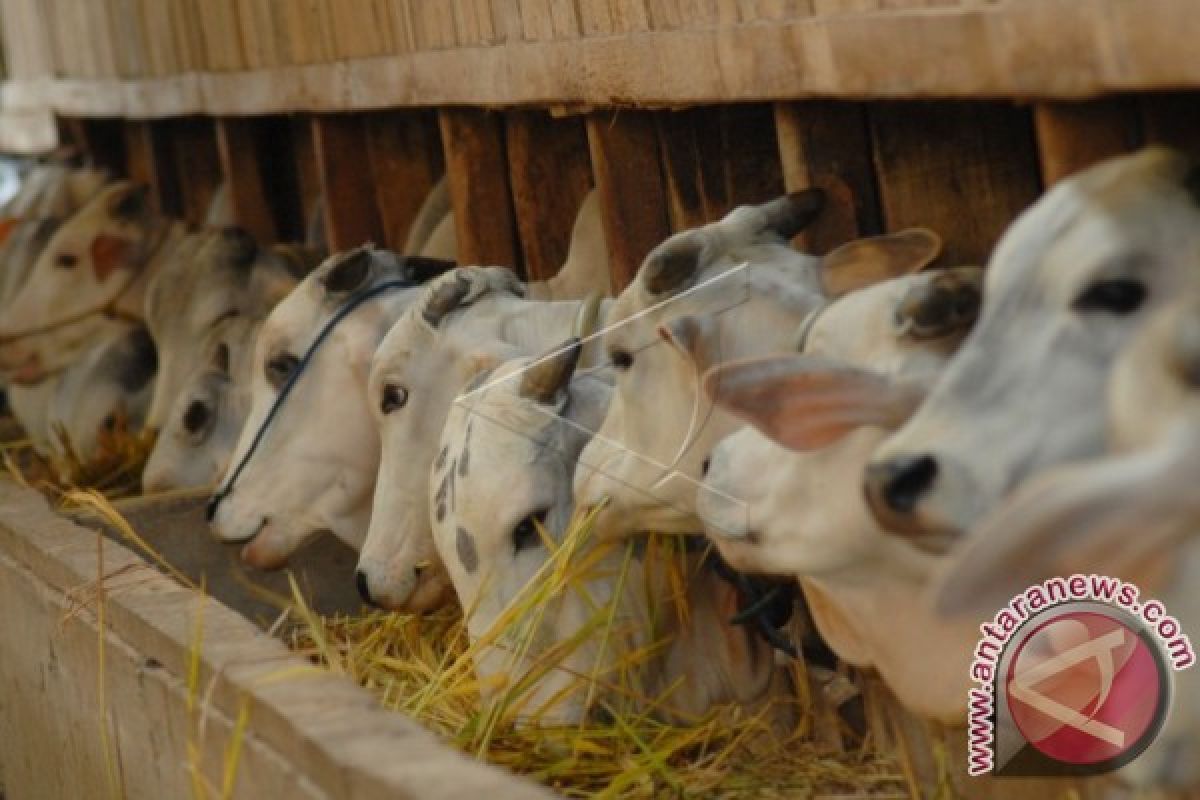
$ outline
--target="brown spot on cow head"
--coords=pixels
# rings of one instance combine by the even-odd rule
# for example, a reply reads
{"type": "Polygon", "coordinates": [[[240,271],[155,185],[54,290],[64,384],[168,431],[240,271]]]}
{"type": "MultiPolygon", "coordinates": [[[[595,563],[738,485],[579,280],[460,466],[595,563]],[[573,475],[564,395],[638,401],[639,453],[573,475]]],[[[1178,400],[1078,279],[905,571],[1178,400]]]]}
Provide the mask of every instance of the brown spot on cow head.
{"type": "Polygon", "coordinates": [[[474,573],[478,566],[478,557],[474,539],[471,533],[461,527],[457,527],[456,534],[456,553],[465,570],[469,573],[474,573]]]}
{"type": "Polygon", "coordinates": [[[96,279],[99,283],[106,281],[111,274],[127,264],[132,254],[134,244],[125,238],[106,234],[99,234],[93,240],[90,246],[90,254],[96,279]]]}
{"type": "Polygon", "coordinates": [[[239,226],[232,225],[222,228],[221,235],[227,259],[232,266],[241,269],[249,268],[256,260],[258,253],[258,244],[253,235],[239,226]]]}

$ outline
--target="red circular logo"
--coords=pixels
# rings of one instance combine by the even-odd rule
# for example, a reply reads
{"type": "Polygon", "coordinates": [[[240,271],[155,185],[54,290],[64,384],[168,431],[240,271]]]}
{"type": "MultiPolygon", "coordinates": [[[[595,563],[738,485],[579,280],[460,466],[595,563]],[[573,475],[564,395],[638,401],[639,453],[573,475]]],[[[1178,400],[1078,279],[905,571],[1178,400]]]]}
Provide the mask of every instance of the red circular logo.
{"type": "Polygon", "coordinates": [[[1066,610],[1032,629],[1022,640],[1010,662],[1006,682],[1007,703],[1014,722],[1024,739],[1044,755],[1066,765],[1093,765],[1134,757],[1153,740],[1162,724],[1168,690],[1166,674],[1153,645],[1122,619],[1101,611],[1066,610]]]}

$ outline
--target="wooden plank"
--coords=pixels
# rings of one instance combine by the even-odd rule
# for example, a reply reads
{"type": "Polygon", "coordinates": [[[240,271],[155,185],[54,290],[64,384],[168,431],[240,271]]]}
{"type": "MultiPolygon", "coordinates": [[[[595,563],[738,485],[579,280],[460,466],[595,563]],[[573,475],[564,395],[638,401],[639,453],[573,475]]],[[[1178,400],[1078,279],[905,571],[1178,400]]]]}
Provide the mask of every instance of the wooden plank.
{"type": "Polygon", "coordinates": [[[1146,142],[1176,147],[1200,157],[1200,95],[1194,92],[1174,92],[1147,96],[1140,98],[1146,142]]]}
{"type": "Polygon", "coordinates": [[[507,145],[513,200],[526,273],[530,280],[545,280],[556,274],[566,260],[572,230],[579,207],[593,184],[585,124],[579,116],[556,119],[541,111],[510,112],[506,118],[507,145]]]}
{"type": "Polygon", "coordinates": [[[670,234],[664,181],[659,161],[655,124],[652,115],[646,112],[621,112],[616,114],[598,113],[587,116],[587,130],[594,174],[603,212],[605,232],[610,254],[610,277],[614,291],[620,291],[633,280],[646,254],[670,234]]]}
{"type": "Polygon", "coordinates": [[[237,223],[263,242],[274,242],[277,237],[277,227],[268,201],[261,161],[262,154],[255,128],[256,120],[245,118],[218,118],[216,122],[217,142],[222,172],[229,191],[234,217],[237,223]]]}
{"type": "Polygon", "coordinates": [[[128,172],[129,178],[150,187],[150,198],[157,211],[173,217],[180,217],[183,212],[178,173],[173,158],[167,122],[137,121],[127,121],[125,126],[128,172]]]}
{"type": "Polygon", "coordinates": [[[362,157],[367,151],[367,139],[364,119],[359,115],[314,115],[312,119],[313,139],[324,206],[326,230],[331,250],[345,250],[365,243],[384,241],[384,230],[376,204],[369,159],[362,157]]]}
{"type": "Polygon", "coordinates": [[[373,176],[376,200],[384,233],[383,241],[390,249],[401,250],[407,238],[409,230],[427,195],[444,172],[444,160],[436,116],[431,112],[382,112],[366,116],[367,151],[373,176]]]}
{"type": "Polygon", "coordinates": [[[805,250],[822,254],[853,238],[880,233],[883,228],[873,169],[870,140],[865,111],[860,104],[841,101],[807,101],[799,103],[778,104],[775,108],[776,127],[786,190],[793,191],[816,186],[826,191],[826,207],[814,223],[797,238],[797,244],[805,250]]]}
{"type": "Polygon", "coordinates": [[[1136,104],[1131,99],[1119,98],[1076,103],[1038,103],[1034,109],[1034,120],[1044,185],[1050,186],[1062,179],[1101,160],[1134,150],[1138,147],[1141,139],[1141,122],[1136,104]]]}
{"type": "Polygon", "coordinates": [[[656,115],[672,228],[677,231],[701,225],[722,217],[736,206],[764,202],[783,193],[784,185],[771,107],[764,105],[725,106],[656,115]]]}
{"type": "Polygon", "coordinates": [[[214,121],[204,117],[186,117],[168,121],[173,158],[179,178],[184,221],[189,225],[195,227],[202,224],[206,216],[214,194],[221,180],[221,166],[217,145],[214,121]]]}
{"type": "Polygon", "coordinates": [[[494,113],[472,109],[449,109],[438,112],[450,196],[454,210],[459,260],[463,264],[495,265],[519,268],[521,263],[509,182],[502,117],[494,113]]]}
{"type": "Polygon", "coordinates": [[[1001,103],[946,103],[878,104],[870,109],[872,136],[884,217],[889,231],[917,225],[934,229],[945,241],[944,259],[949,264],[983,264],[996,240],[1015,216],[1039,196],[1041,185],[1029,110],[1001,103]]]}

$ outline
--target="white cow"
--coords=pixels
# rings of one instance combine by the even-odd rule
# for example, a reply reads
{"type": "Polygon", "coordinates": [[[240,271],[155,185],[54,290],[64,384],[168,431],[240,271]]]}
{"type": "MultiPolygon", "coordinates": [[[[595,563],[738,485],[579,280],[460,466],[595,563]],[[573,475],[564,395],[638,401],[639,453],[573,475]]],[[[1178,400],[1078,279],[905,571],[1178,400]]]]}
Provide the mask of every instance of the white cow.
{"type": "Polygon", "coordinates": [[[427,259],[407,258],[367,246],[333,256],[303,281],[269,315],[258,334],[253,356],[251,406],[226,472],[210,505],[211,529],[220,540],[245,543],[242,559],[259,568],[281,567],[289,555],[315,533],[328,530],[358,549],[366,533],[378,460],[379,438],[368,406],[367,379],[372,356],[391,325],[422,292],[417,288],[395,288],[365,302],[335,326],[296,382],[294,390],[268,425],[268,415],[281,389],[301,366],[301,358],[323,327],[350,298],[388,281],[406,281],[413,286],[451,264],[427,259]],[[258,449],[250,451],[262,429],[258,449]]]}
{"type": "Polygon", "coordinates": [[[921,269],[937,256],[941,243],[933,233],[919,229],[848,243],[823,258],[798,253],[787,242],[819,213],[824,195],[813,189],[757,206],[737,208],[720,221],[672,237],[649,253],[634,282],[616,299],[607,321],[604,345],[616,374],[616,392],[604,423],[580,458],[595,472],[581,472],[575,490],[580,508],[600,507],[596,527],[601,536],[614,537],[641,531],[683,533],[701,530],[693,508],[703,460],[714,444],[739,426],[735,419],[713,407],[700,390],[700,377],[711,364],[786,349],[799,322],[827,300],[877,280],[921,269]]]}
{"type": "Polygon", "coordinates": [[[867,472],[866,488],[880,523],[926,549],[943,550],[1025,478],[1049,466],[1098,454],[1104,445],[1103,392],[1113,359],[1153,310],[1186,289],[1200,287],[1200,172],[1194,160],[1158,147],[1100,164],[1058,184],[1013,223],[998,244],[989,264],[982,317],[917,414],[880,448],[867,472]]]}
{"type": "Polygon", "coordinates": [[[104,432],[112,432],[121,421],[130,432],[142,429],[154,385],[157,363],[154,346],[146,329],[138,325],[107,333],[77,361],[34,387],[10,387],[9,400],[14,416],[26,432],[35,450],[44,455],[65,456],[69,451],[85,463],[96,455],[104,432]]]}
{"type": "MultiPolygon", "coordinates": [[[[538,302],[523,299],[525,287],[510,270],[497,267],[463,267],[438,279],[427,288],[426,295],[397,322],[380,346],[372,364],[368,394],[383,443],[369,534],[360,556],[358,582],[365,598],[387,608],[425,609],[444,601],[450,585],[433,547],[427,498],[428,471],[436,455],[438,438],[451,402],[464,382],[483,368],[523,353],[538,352],[572,333],[582,310],[597,305],[588,301],[538,302]]],[[[595,359],[595,347],[583,359],[595,359]]]]}
{"type": "Polygon", "coordinates": [[[254,345],[262,320],[243,316],[232,316],[219,321],[205,337],[200,360],[189,375],[168,413],[144,469],[142,485],[145,492],[156,492],[176,488],[213,486],[225,471],[250,408],[254,345]]]}
{"type": "Polygon", "coordinates": [[[804,353],[772,356],[717,366],[705,376],[705,390],[720,406],[752,425],[724,439],[713,451],[697,505],[708,534],[726,560],[738,570],[800,577],[817,628],[840,657],[857,666],[874,666],[903,703],[915,712],[949,721],[961,720],[968,694],[970,654],[978,636],[975,622],[955,625],[940,622],[922,601],[933,560],[879,529],[862,495],[859,476],[878,443],[909,417],[969,329],[980,306],[982,271],[973,267],[933,271],[883,282],[847,295],[817,313],[805,329],[804,353]]]}
{"type": "Polygon", "coordinates": [[[159,353],[160,371],[147,421],[150,429],[159,430],[167,423],[167,413],[182,390],[184,382],[197,365],[208,334],[220,320],[238,316],[261,319],[294,288],[305,271],[304,266],[277,249],[259,246],[251,234],[241,228],[231,226],[189,234],[176,249],[175,255],[159,270],[148,287],[145,302],[145,316],[159,353]]]}
{"type": "Polygon", "coordinates": [[[183,237],[183,227],[152,211],[143,188],[121,181],[102,191],[55,232],[37,259],[30,275],[0,318],[0,371],[18,385],[34,384],[77,361],[93,343],[142,319],[147,284],[183,237]]]}
{"type": "Polygon", "coordinates": [[[466,615],[476,672],[490,697],[501,697],[532,675],[537,680],[513,703],[527,720],[556,724],[579,723],[597,697],[616,707],[635,699],[604,688],[614,685],[639,687],[641,697],[661,698],[660,715],[693,718],[719,703],[756,703],[787,683],[775,665],[770,648],[752,632],[729,624],[738,602],[733,590],[698,556],[689,557],[684,568],[688,595],[679,599],[667,579],[665,564],[669,559],[627,555],[622,545],[565,537],[573,517],[572,478],[579,454],[604,414],[612,388],[597,375],[572,376],[582,349],[577,339],[536,358],[518,358],[476,375],[450,411],[429,480],[435,544],[466,615]],[[657,642],[663,650],[640,663],[636,656],[657,642]],[[681,615],[680,600],[686,600],[688,610],[681,615]]]}
{"type": "MultiPolygon", "coordinates": [[[[1108,452],[1103,456],[1045,471],[1031,478],[990,514],[953,555],[936,593],[939,607],[947,614],[990,615],[1027,587],[1051,577],[1094,573],[1120,577],[1140,587],[1143,608],[1151,596],[1160,600],[1195,645],[1200,635],[1200,596],[1195,589],[1200,576],[1200,496],[1195,489],[1200,476],[1200,295],[1191,295],[1157,312],[1126,347],[1113,367],[1107,390],[1108,452]]],[[[1136,784],[1195,788],[1200,782],[1200,668],[1193,666],[1176,674],[1174,700],[1164,730],[1145,753],[1122,770],[1122,774],[1136,784]]],[[[1167,655],[1183,657],[1186,651],[1177,649],[1167,655]]]]}

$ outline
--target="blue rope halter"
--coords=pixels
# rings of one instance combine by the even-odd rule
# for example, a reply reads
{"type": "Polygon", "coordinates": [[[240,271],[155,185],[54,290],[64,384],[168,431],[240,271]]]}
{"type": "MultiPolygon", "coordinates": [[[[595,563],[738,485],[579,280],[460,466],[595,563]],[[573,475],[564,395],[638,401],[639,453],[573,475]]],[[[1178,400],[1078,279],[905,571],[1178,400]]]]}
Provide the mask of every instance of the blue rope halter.
{"type": "Polygon", "coordinates": [[[235,483],[263,440],[269,426],[276,416],[301,375],[309,365],[317,350],[340,322],[365,302],[393,289],[413,288],[419,284],[410,279],[395,279],[386,281],[353,295],[327,321],[303,355],[277,395],[266,416],[254,436],[250,445],[225,482],[210,498],[206,506],[206,521],[212,521],[220,504],[232,491],[235,483]]]}

